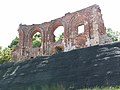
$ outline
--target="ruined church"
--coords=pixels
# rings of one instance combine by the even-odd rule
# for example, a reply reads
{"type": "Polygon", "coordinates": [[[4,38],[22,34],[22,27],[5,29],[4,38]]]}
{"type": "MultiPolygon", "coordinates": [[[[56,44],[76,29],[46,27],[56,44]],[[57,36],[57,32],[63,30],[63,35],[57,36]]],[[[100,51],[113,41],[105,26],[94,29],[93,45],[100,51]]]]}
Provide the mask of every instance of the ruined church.
{"type": "Polygon", "coordinates": [[[104,25],[104,21],[103,21],[100,7],[97,5],[94,5],[90,6],[81,10],[71,13],[66,13],[65,16],[63,16],[54,20],[52,20],[49,22],[45,22],[41,24],[25,25],[20,24],[18,29],[19,35],[19,43],[17,49],[16,47],[12,53],[12,57],[14,61],[28,60],[29,59],[34,58],[38,56],[46,56],[55,54],[58,50],[58,49],[64,52],[71,51],[69,50],[84,48],[96,45],[109,43],[110,41],[106,33],[106,30],[104,25]],[[55,42],[55,37],[54,33],[55,31],[59,26],[63,26],[64,28],[64,34],[63,32],[64,37],[63,41],[57,42],[55,42]],[[32,38],[35,33],[37,33],[38,31],[41,35],[41,46],[37,48],[33,48],[32,45],[32,38]],[[78,28],[79,26],[83,26],[84,28],[84,32],[80,33],[79,32],[78,28]]]}

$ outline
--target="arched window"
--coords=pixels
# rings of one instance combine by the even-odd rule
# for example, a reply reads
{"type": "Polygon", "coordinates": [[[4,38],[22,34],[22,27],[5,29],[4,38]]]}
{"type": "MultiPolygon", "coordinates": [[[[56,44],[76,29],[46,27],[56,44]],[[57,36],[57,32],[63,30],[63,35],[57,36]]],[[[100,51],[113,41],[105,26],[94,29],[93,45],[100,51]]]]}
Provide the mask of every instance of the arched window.
{"type": "Polygon", "coordinates": [[[54,32],[54,38],[55,42],[62,42],[64,39],[64,27],[62,26],[60,26],[56,28],[54,32]]]}
{"type": "Polygon", "coordinates": [[[34,48],[41,47],[42,41],[41,39],[42,37],[41,33],[37,32],[33,35],[32,40],[32,47],[34,48]]]}
{"type": "Polygon", "coordinates": [[[79,27],[78,25],[78,35],[82,33],[84,33],[84,25],[80,25],[79,27]]]}

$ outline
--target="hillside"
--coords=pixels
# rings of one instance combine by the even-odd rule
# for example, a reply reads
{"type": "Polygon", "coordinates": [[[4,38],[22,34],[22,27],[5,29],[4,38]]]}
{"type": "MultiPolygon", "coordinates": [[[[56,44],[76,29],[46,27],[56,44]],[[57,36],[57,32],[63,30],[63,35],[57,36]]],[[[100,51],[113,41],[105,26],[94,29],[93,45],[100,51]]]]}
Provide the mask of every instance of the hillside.
{"type": "Polygon", "coordinates": [[[35,58],[35,59],[17,63],[9,63],[2,65],[0,65],[0,90],[40,90],[40,87],[44,85],[50,85],[61,84],[66,86],[64,87],[69,87],[82,88],[86,87],[105,86],[113,86],[120,85],[120,43],[112,43],[114,44],[100,45],[99,45],[82,49],[75,50],[67,52],[65,52],[50,56],[39,57],[35,58]],[[35,88],[33,89],[28,89],[30,88],[35,88]]]}

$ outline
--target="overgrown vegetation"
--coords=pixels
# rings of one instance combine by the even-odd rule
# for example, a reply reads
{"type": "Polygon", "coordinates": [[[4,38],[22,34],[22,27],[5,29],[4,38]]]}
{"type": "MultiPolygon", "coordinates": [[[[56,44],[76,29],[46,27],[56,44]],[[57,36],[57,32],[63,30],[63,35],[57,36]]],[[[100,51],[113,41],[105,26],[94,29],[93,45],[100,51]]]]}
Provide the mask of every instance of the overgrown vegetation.
{"type": "Polygon", "coordinates": [[[17,48],[19,40],[18,36],[17,38],[16,36],[15,39],[14,38],[8,47],[9,48],[13,49],[16,48],[17,48]]]}
{"type": "Polygon", "coordinates": [[[120,41],[120,32],[118,31],[114,31],[110,28],[109,27],[106,31],[108,36],[111,37],[111,38],[113,42],[120,41]]]}
{"type": "Polygon", "coordinates": [[[12,57],[11,53],[12,51],[12,49],[10,48],[6,48],[2,50],[2,48],[0,48],[0,64],[3,64],[11,61],[12,57]]]}
{"type": "Polygon", "coordinates": [[[42,42],[41,37],[42,39],[42,35],[38,33],[37,33],[33,36],[32,41],[32,47],[35,48],[40,47],[42,42]]]}

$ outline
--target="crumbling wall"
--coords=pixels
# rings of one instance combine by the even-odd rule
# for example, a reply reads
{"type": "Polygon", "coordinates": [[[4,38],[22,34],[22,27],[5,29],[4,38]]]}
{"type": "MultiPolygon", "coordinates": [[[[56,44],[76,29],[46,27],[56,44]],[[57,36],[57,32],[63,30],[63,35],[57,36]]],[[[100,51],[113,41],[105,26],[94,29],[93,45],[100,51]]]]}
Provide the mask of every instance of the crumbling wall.
{"type": "Polygon", "coordinates": [[[23,60],[33,58],[37,56],[51,55],[55,53],[55,48],[58,46],[62,47],[62,50],[66,52],[67,51],[68,51],[79,48],[83,48],[100,44],[104,44],[109,42],[109,40],[104,38],[108,38],[107,37],[104,24],[102,17],[101,11],[98,5],[95,5],[88,7],[79,11],[74,12],[65,14],[66,15],[62,17],[51,21],[40,24],[26,25],[21,25],[20,23],[18,31],[19,33],[19,45],[17,49],[13,52],[13,60],[23,60]],[[57,44],[55,41],[54,32],[58,26],[63,26],[64,28],[64,40],[60,43],[57,44]],[[37,32],[40,32],[42,36],[41,41],[42,41],[42,45],[38,49],[32,48],[32,39],[33,35],[37,32]],[[78,27],[82,25],[84,25],[84,32],[79,34],[78,33],[78,27]]]}

